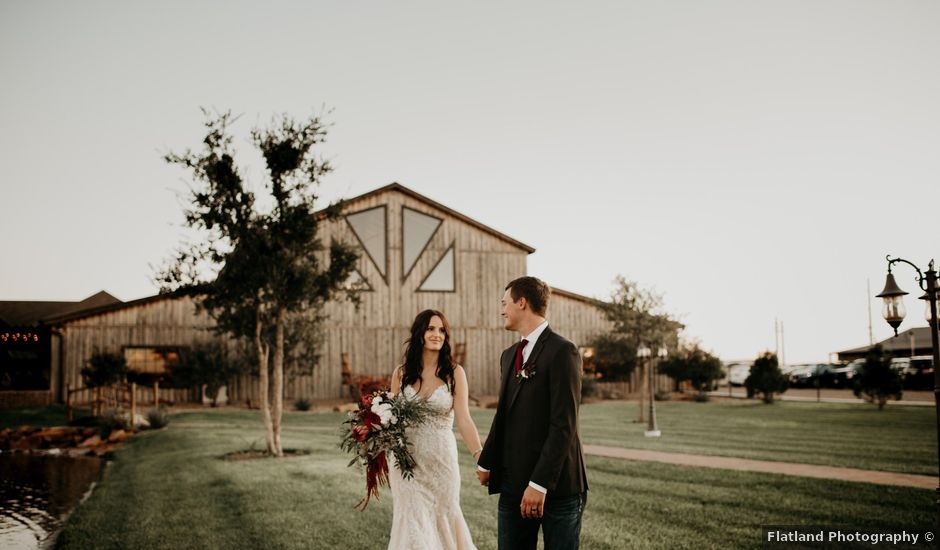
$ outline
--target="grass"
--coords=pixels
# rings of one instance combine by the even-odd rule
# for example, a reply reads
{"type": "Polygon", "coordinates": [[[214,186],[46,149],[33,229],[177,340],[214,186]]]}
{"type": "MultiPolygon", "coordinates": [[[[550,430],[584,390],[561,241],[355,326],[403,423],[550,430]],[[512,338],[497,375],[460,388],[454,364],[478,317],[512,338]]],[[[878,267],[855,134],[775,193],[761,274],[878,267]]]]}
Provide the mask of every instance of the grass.
{"type": "MultiPolygon", "coordinates": [[[[930,475],[937,474],[937,447],[936,414],[934,407],[890,406],[879,412],[873,405],[791,402],[777,402],[768,406],[759,401],[732,401],[714,400],[707,403],[677,401],[656,403],[658,426],[663,433],[661,438],[644,438],[645,424],[633,423],[638,413],[638,403],[618,401],[582,405],[582,438],[585,443],[648,450],[737,457],[762,460],[794,462],[930,475]]],[[[473,415],[480,430],[487,431],[492,421],[493,410],[474,410],[473,415]]]]}
{"type": "MultiPolygon", "coordinates": [[[[89,500],[75,512],[58,540],[57,548],[224,548],[237,547],[282,548],[377,548],[386,546],[391,520],[391,504],[388,490],[362,514],[351,508],[365,492],[363,474],[346,466],[348,459],[337,448],[340,414],[286,413],[283,437],[284,446],[309,450],[309,455],[278,460],[224,461],[218,458],[226,453],[264,444],[257,411],[219,411],[175,413],[167,430],[141,433],[120,451],[89,500]]],[[[932,491],[743,472],[737,472],[588,457],[590,490],[582,534],[583,548],[757,548],[762,524],[847,524],[894,528],[930,524],[935,514],[932,491]]],[[[496,500],[476,484],[471,456],[461,447],[462,506],[476,544],[482,550],[495,548],[496,500]]],[[[586,406],[585,424],[619,411],[617,403],[586,406]]],[[[482,420],[492,411],[479,411],[482,420]]]]}

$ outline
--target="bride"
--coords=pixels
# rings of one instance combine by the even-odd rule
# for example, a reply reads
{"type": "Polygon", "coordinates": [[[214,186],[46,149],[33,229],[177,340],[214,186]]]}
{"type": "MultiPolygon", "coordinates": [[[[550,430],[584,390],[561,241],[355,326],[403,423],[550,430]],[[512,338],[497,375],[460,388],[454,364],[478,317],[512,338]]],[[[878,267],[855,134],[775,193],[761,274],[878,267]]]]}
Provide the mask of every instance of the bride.
{"type": "Polygon", "coordinates": [[[413,454],[416,464],[413,478],[408,480],[402,478],[393,458],[389,459],[389,478],[393,504],[393,517],[389,549],[475,550],[459,501],[460,483],[456,441],[453,431],[455,417],[459,433],[476,460],[482,450],[478,431],[469,413],[467,377],[463,367],[455,364],[451,353],[449,324],[441,312],[426,310],[418,314],[413,323],[402,366],[395,369],[392,376],[392,392],[414,398],[423,398],[444,414],[422,425],[408,429],[409,441],[413,443],[413,454]]]}

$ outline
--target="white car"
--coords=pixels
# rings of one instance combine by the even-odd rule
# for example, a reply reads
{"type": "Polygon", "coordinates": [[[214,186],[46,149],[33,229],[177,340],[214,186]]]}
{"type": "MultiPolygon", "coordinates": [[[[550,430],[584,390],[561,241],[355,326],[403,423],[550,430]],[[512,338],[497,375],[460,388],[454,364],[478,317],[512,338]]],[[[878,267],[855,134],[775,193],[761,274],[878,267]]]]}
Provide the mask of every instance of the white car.
{"type": "Polygon", "coordinates": [[[728,368],[728,377],[729,383],[733,386],[743,386],[750,372],[750,364],[742,364],[738,364],[730,365],[728,368]]]}

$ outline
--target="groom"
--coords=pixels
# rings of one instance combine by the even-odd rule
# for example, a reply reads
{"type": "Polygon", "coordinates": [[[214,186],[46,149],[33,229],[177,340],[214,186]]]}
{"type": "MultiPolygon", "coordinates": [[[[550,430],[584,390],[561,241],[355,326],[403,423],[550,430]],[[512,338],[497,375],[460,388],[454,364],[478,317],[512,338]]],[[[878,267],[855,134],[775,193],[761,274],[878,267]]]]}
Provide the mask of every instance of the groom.
{"type": "Polygon", "coordinates": [[[545,318],[550,294],[549,286],[535,277],[522,277],[509,282],[502,300],[502,313],[506,329],[519,333],[523,339],[502,353],[500,363],[502,376],[498,408],[478,463],[478,476],[482,485],[488,485],[490,494],[500,493],[498,512],[498,546],[499,550],[536,549],[539,528],[542,528],[545,550],[578,549],[582,514],[586,501],[588,488],[579,431],[579,409],[581,385],[581,358],[574,344],[552,331],[545,318]]]}

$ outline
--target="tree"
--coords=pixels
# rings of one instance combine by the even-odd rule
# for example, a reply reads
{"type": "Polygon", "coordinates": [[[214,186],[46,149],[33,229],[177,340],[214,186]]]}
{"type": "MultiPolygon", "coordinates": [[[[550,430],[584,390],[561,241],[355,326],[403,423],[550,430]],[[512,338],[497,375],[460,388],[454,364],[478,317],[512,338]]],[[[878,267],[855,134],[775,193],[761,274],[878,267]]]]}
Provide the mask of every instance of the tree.
{"type": "Polygon", "coordinates": [[[596,372],[606,379],[621,380],[628,378],[637,365],[636,351],[642,344],[656,348],[662,344],[670,348],[676,348],[677,335],[682,326],[663,311],[663,297],[651,290],[642,288],[638,283],[627,280],[619,274],[615,279],[615,287],[608,302],[601,305],[607,319],[613,324],[611,330],[594,338],[589,345],[595,349],[593,362],[596,372]]]}
{"type": "Polygon", "coordinates": [[[722,364],[719,358],[701,349],[696,343],[681,348],[674,354],[659,364],[658,369],[660,373],[667,375],[678,381],[689,381],[690,385],[698,392],[702,394],[711,389],[714,382],[723,376],[722,364]]]}
{"type": "Polygon", "coordinates": [[[866,356],[866,360],[857,373],[853,390],[855,395],[861,397],[864,393],[864,398],[868,401],[877,403],[881,411],[890,397],[900,401],[903,391],[903,384],[900,374],[891,367],[891,355],[885,353],[879,344],[870,348],[866,356]]]}
{"type": "Polygon", "coordinates": [[[205,387],[205,395],[211,399],[211,406],[216,407],[218,394],[222,386],[227,385],[231,379],[247,372],[249,368],[247,358],[229,350],[228,346],[221,340],[197,343],[182,352],[179,362],[170,366],[170,371],[173,384],[180,387],[205,387]]]}
{"type": "Polygon", "coordinates": [[[251,341],[257,361],[261,415],[266,432],[266,448],[271,455],[283,456],[280,437],[283,407],[286,328],[290,319],[310,315],[317,317],[326,302],[343,293],[354,300],[356,296],[343,288],[359,256],[351,246],[333,240],[326,252],[317,235],[320,223],[340,214],[336,205],[316,213],[312,188],[332,169],[328,162],[318,159],[313,149],[326,138],[326,127],[316,115],[298,123],[286,115],[274,120],[268,128],[251,130],[251,141],[263,156],[267,170],[271,206],[267,210],[256,204],[254,193],[247,188],[235,162],[229,125],[234,121],[230,112],[214,116],[203,110],[207,120],[203,151],[165,155],[165,160],[191,171],[194,182],[185,214],[186,225],[200,232],[202,238],[177,251],[175,259],[157,277],[164,291],[179,290],[199,297],[199,304],[215,319],[218,332],[251,341]]]}
{"type": "Polygon", "coordinates": [[[776,354],[766,352],[755,360],[745,381],[749,395],[763,394],[763,401],[768,404],[774,403],[774,393],[783,393],[788,389],[789,381],[779,368],[776,354]]]}
{"type": "Polygon", "coordinates": [[[87,365],[83,367],[80,372],[84,385],[90,388],[108,386],[124,381],[128,373],[126,359],[122,354],[110,352],[104,352],[96,350],[89,359],[87,365]]]}

